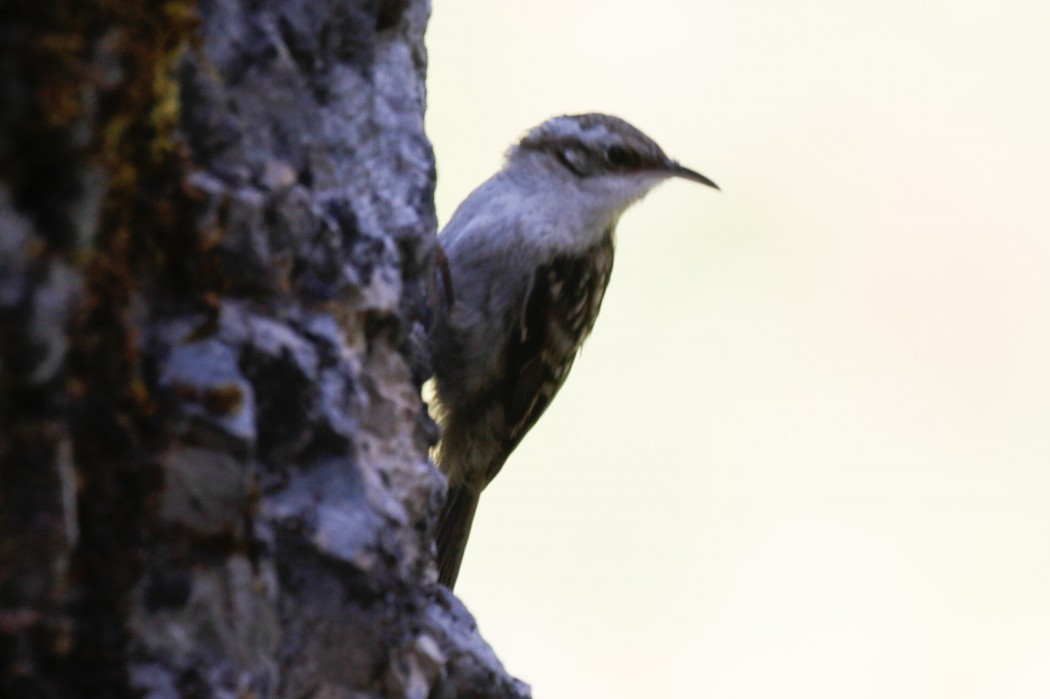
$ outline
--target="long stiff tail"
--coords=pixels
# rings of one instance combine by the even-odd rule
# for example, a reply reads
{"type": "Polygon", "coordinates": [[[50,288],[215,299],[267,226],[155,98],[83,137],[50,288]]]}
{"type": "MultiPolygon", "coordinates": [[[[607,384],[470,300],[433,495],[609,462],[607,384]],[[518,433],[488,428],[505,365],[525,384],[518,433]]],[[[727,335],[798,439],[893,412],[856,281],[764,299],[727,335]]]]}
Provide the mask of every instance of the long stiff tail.
{"type": "Polygon", "coordinates": [[[479,499],[479,494],[461,486],[450,486],[445,504],[438,521],[436,539],[439,574],[439,582],[452,590],[458,576],[470,530],[479,499]]]}

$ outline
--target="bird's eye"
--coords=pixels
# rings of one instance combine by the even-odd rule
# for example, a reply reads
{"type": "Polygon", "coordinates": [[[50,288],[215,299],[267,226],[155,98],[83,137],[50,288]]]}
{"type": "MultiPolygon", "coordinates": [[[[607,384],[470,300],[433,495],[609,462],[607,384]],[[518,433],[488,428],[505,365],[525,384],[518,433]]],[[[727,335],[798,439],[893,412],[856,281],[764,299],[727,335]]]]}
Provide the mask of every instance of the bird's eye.
{"type": "Polygon", "coordinates": [[[633,159],[631,153],[626,149],[618,145],[614,145],[607,148],[605,155],[607,162],[615,166],[625,166],[630,165],[633,159]]]}

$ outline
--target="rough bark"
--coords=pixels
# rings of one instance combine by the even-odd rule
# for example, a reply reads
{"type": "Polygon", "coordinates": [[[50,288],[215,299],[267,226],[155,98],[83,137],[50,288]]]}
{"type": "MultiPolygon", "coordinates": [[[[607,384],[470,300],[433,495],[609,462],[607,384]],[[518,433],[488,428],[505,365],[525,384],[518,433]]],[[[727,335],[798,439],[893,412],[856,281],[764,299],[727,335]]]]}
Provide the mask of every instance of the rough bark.
{"type": "Polygon", "coordinates": [[[432,151],[423,131],[426,0],[215,0],[127,3],[114,0],[11,1],[0,10],[0,688],[11,697],[525,697],[528,688],[506,675],[460,602],[435,583],[430,536],[445,484],[426,455],[436,435],[418,390],[430,371],[420,342],[426,324],[435,234],[432,151]]]}

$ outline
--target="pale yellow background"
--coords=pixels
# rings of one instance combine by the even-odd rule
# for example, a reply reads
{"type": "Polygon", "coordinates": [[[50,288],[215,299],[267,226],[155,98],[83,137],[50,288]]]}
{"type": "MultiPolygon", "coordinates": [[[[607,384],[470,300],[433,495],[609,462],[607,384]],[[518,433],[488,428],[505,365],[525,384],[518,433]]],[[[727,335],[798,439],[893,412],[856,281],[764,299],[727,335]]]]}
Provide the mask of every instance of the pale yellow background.
{"type": "Polygon", "coordinates": [[[598,110],[620,115],[649,133],[674,156],[720,183],[722,194],[681,181],[664,185],[622,219],[616,268],[600,319],[564,390],[483,498],[458,589],[509,670],[532,683],[538,699],[593,697],[1046,699],[1050,693],[1050,2],[891,1],[873,2],[650,0],[646,2],[435,0],[431,26],[428,130],[438,154],[438,212],[443,223],[466,194],[497,168],[503,149],[526,129],[554,114],[598,110]]]}

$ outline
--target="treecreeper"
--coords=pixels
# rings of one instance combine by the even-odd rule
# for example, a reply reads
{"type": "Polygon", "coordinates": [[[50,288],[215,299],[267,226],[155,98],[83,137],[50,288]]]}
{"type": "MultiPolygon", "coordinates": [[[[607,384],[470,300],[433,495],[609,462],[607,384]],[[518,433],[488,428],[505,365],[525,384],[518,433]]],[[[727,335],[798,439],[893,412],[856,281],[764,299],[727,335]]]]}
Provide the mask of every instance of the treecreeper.
{"type": "Polygon", "coordinates": [[[442,432],[435,458],[448,480],[447,498],[439,518],[436,537],[440,583],[454,587],[481,492],[498,473],[512,451],[547,408],[568,375],[577,352],[594,325],[612,269],[615,228],[622,213],[662,181],[675,176],[717,188],[713,181],[670,158],[651,138],[618,117],[595,113],[552,118],[531,130],[508,151],[502,169],[467,196],[440,235],[447,271],[444,303],[439,303],[430,337],[436,389],[436,416],[442,432]]]}

